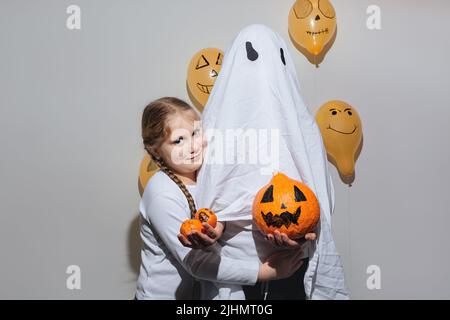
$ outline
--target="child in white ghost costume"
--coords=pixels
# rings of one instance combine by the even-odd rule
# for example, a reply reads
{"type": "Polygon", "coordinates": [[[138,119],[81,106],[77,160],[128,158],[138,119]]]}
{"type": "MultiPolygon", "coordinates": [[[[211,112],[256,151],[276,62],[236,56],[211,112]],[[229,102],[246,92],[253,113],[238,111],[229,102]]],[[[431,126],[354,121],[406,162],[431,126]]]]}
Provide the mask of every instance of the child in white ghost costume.
{"type": "MultiPolygon", "coordinates": [[[[202,116],[203,129],[209,138],[204,161],[197,177],[198,188],[196,199],[198,206],[211,208],[221,221],[226,221],[226,229],[220,240],[222,257],[247,260],[256,259],[261,260],[281,249],[265,239],[252,221],[252,203],[257,192],[270,181],[273,172],[280,172],[309,186],[316,195],[320,205],[320,222],[316,230],[318,236],[315,242],[308,241],[303,246],[303,251],[309,262],[304,279],[306,299],[349,299],[349,294],[345,284],[343,268],[332,237],[331,228],[331,217],[334,207],[334,189],[328,170],[326,153],[320,132],[313,118],[301,98],[295,67],[282,37],[264,25],[252,25],[242,30],[225,53],[222,67],[202,116]],[[256,135],[256,143],[243,143],[256,135]],[[235,135],[234,143],[227,138],[227,134],[235,135]]],[[[216,284],[224,298],[228,289],[226,285],[216,284]]]]}

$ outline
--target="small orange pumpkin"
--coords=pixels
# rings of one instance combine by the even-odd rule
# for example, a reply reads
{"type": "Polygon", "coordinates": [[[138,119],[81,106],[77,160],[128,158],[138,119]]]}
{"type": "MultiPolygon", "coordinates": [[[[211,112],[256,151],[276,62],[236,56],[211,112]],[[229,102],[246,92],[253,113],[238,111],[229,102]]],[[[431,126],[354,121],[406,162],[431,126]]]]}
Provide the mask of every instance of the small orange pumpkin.
{"type": "Polygon", "coordinates": [[[180,228],[180,232],[184,237],[188,237],[187,236],[190,232],[195,231],[201,232],[203,228],[201,221],[197,219],[188,219],[183,222],[180,228]]]}
{"type": "Polygon", "coordinates": [[[272,233],[276,230],[287,235],[290,239],[297,239],[302,237],[307,233],[313,231],[319,220],[320,216],[320,209],[318,201],[311,189],[301,182],[292,179],[280,172],[273,176],[270,182],[259,191],[256,196],[253,203],[253,217],[258,227],[264,234],[268,234],[272,233]]]}
{"type": "Polygon", "coordinates": [[[212,210],[211,210],[207,208],[202,208],[198,210],[195,215],[195,219],[197,219],[201,221],[202,223],[205,222],[206,222],[214,228],[216,227],[217,223],[217,217],[212,210]]]}

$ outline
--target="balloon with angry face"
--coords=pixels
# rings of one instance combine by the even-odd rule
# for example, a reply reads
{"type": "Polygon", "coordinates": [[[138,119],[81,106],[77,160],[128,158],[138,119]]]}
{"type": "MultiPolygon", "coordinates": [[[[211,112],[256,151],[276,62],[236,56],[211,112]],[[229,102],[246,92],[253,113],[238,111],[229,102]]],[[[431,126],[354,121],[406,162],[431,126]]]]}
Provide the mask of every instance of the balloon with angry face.
{"type": "Polygon", "coordinates": [[[208,99],[221,68],[223,56],[223,51],[216,48],[207,48],[201,50],[195,54],[191,60],[188,68],[187,83],[187,88],[190,99],[201,113],[208,99]]]}

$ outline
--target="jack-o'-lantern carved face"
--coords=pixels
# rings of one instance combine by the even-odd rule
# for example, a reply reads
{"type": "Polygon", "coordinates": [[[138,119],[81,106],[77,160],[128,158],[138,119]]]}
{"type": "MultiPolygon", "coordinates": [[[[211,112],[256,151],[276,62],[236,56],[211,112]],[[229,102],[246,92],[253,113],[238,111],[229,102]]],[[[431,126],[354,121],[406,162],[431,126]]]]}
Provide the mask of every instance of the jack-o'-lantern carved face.
{"type": "Polygon", "coordinates": [[[314,55],[319,55],[325,46],[332,38],[336,30],[336,16],[334,8],[329,0],[297,0],[293,6],[289,14],[289,32],[294,42],[314,55]]]}
{"type": "Polygon", "coordinates": [[[286,234],[293,239],[300,238],[315,228],[320,216],[320,208],[316,197],[312,191],[304,184],[298,181],[291,179],[282,173],[278,173],[272,179],[269,184],[262,188],[255,197],[253,205],[253,216],[256,223],[260,229],[264,234],[272,233],[276,230],[286,234]]]}
{"type": "Polygon", "coordinates": [[[188,69],[187,85],[189,94],[191,99],[198,109],[202,111],[208,99],[221,68],[223,56],[223,51],[216,48],[209,48],[201,50],[195,54],[190,63],[188,69]]]}

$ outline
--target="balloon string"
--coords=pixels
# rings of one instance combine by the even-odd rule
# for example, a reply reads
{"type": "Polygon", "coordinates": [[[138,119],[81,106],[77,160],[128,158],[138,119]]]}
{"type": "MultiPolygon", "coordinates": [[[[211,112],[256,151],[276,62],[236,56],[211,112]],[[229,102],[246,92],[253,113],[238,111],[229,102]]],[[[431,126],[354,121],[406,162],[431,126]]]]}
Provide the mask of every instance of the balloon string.
{"type": "MultiPolygon", "coordinates": [[[[318,109],[318,100],[317,85],[317,81],[318,71],[316,67],[314,70],[314,102],[314,108],[318,109]]],[[[314,54],[314,66],[316,63],[316,57],[314,54]]]]}
{"type": "Polygon", "coordinates": [[[349,266],[349,280],[351,284],[352,274],[353,276],[352,268],[353,264],[352,257],[351,244],[352,240],[351,231],[351,187],[347,188],[347,200],[348,220],[348,246],[349,266]]]}

